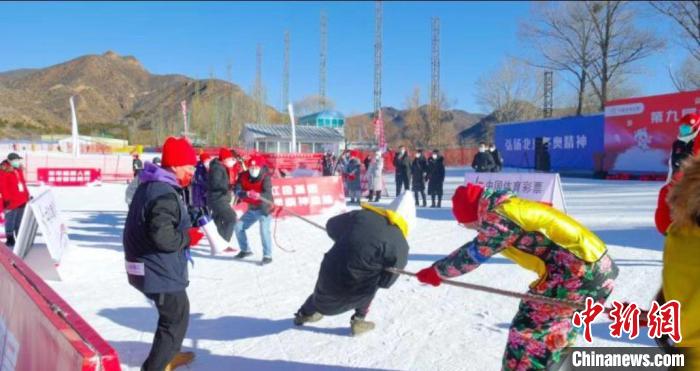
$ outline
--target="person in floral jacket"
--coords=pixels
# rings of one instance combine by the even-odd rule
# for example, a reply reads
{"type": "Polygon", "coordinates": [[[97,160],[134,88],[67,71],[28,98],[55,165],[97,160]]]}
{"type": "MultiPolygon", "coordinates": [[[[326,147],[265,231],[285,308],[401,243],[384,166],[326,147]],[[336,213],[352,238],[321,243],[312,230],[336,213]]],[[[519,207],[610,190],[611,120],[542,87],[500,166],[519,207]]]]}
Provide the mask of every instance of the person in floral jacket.
{"type": "MultiPolygon", "coordinates": [[[[453,212],[458,222],[465,227],[478,231],[476,237],[446,257],[419,272],[417,276],[421,282],[438,286],[443,278],[459,276],[475,269],[495,254],[500,253],[524,268],[535,271],[540,278],[530,285],[529,293],[553,298],[570,300],[583,304],[586,297],[592,297],[596,302],[603,303],[611,292],[619,270],[608,254],[605,244],[593,233],[565,214],[544,204],[519,198],[509,191],[497,191],[472,184],[458,188],[453,198],[453,212]]],[[[511,324],[503,362],[503,370],[521,370],[542,369],[560,364],[568,356],[567,348],[574,345],[578,333],[571,323],[572,316],[576,309],[565,305],[554,305],[532,300],[523,300],[511,324]]]]}

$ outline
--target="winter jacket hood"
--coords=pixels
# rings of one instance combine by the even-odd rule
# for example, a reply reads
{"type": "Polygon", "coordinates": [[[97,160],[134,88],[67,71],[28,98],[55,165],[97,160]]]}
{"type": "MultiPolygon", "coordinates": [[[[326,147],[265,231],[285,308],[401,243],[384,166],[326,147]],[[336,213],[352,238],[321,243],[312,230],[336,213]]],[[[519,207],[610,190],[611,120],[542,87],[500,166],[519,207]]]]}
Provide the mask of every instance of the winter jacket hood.
{"type": "Polygon", "coordinates": [[[171,185],[177,188],[182,188],[179,184],[177,179],[173,173],[168,171],[149,162],[146,162],[145,166],[139,175],[139,179],[140,183],[163,182],[171,185]]]}
{"type": "Polygon", "coordinates": [[[386,208],[381,208],[365,203],[362,204],[362,208],[373,212],[385,217],[389,222],[389,223],[398,227],[401,231],[404,238],[407,238],[409,233],[416,226],[416,218],[415,201],[411,192],[406,192],[398,197],[386,208]]]}

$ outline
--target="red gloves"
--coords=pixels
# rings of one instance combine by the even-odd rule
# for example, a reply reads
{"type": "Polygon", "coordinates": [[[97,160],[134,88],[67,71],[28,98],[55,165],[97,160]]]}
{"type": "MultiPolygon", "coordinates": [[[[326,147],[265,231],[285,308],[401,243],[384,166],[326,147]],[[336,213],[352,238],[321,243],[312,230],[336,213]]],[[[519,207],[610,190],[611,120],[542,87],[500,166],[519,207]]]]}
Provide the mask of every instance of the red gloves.
{"type": "Polygon", "coordinates": [[[356,178],[357,177],[353,174],[349,174],[347,177],[348,180],[350,181],[354,181],[356,178]]]}
{"type": "Polygon", "coordinates": [[[196,227],[191,227],[188,231],[188,232],[190,239],[190,246],[196,246],[204,236],[204,235],[200,230],[200,228],[196,227]]]}
{"type": "Polygon", "coordinates": [[[260,198],[260,193],[257,192],[253,190],[251,190],[246,192],[246,196],[251,199],[255,200],[259,200],[260,198]]]}
{"type": "Polygon", "coordinates": [[[425,268],[419,271],[416,275],[417,278],[420,282],[432,285],[433,286],[439,286],[443,280],[439,276],[437,271],[435,267],[431,266],[432,267],[425,268]]]}

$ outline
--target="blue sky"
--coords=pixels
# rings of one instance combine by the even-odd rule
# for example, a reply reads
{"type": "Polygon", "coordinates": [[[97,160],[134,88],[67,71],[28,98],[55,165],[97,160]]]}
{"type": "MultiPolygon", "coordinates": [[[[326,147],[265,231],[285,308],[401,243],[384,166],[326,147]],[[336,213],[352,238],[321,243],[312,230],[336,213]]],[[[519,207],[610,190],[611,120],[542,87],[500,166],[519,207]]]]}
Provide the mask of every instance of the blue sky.
{"type": "MultiPolygon", "coordinates": [[[[247,91],[251,88],[255,73],[255,54],[257,42],[263,45],[263,79],[267,92],[268,104],[280,108],[283,64],[283,36],[285,29],[291,32],[290,100],[294,101],[318,92],[319,39],[319,12],[324,9],[328,17],[327,95],[336,102],[336,107],[347,114],[371,111],[373,104],[373,79],[374,2],[202,2],[48,3],[0,2],[0,71],[53,65],[86,54],[101,54],[110,49],[121,55],[134,55],[153,74],[177,73],[205,79],[213,72],[216,77],[226,79],[226,66],[231,63],[233,81],[247,91]]],[[[528,17],[531,5],[526,2],[384,2],[383,106],[401,107],[415,86],[421,86],[423,100],[427,99],[430,80],[431,17],[438,16],[441,21],[441,86],[455,107],[472,112],[482,111],[474,99],[475,80],[496,66],[508,55],[521,56],[527,48],[517,37],[518,23],[528,17]]],[[[672,43],[666,51],[639,63],[641,73],[632,82],[645,94],[660,94],[674,91],[666,69],[669,63],[679,64],[687,53],[672,43]]],[[[674,34],[665,22],[645,22],[661,34],[674,34]]]]}

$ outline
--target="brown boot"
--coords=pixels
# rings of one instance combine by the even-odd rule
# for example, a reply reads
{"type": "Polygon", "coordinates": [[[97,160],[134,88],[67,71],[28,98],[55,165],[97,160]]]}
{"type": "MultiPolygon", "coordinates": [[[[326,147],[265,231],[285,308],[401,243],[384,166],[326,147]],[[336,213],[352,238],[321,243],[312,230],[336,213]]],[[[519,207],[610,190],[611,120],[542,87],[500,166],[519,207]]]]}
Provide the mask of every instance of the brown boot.
{"type": "Polygon", "coordinates": [[[195,355],[193,352],[178,352],[169,363],[165,367],[164,371],[172,371],[181,366],[190,364],[194,361],[195,355]]]}

